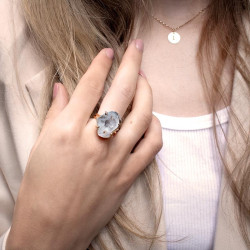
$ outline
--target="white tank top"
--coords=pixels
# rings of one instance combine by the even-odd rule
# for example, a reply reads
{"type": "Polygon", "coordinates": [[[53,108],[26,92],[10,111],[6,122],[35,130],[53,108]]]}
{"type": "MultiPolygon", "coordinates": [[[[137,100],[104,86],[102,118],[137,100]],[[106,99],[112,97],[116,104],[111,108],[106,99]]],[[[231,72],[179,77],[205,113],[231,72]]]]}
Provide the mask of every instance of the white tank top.
{"type": "MultiPolygon", "coordinates": [[[[204,250],[213,249],[219,193],[220,189],[221,173],[221,162],[213,135],[212,124],[212,114],[205,115],[197,117],[172,117],[152,112],[160,120],[162,128],[163,143],[163,147],[156,157],[162,180],[167,238],[167,244],[168,250],[204,250]]],[[[228,120],[228,107],[217,112],[216,126],[220,147],[224,155],[225,140],[225,136],[227,132],[228,120]],[[221,124],[222,130],[218,124],[218,118],[221,124]]]]}

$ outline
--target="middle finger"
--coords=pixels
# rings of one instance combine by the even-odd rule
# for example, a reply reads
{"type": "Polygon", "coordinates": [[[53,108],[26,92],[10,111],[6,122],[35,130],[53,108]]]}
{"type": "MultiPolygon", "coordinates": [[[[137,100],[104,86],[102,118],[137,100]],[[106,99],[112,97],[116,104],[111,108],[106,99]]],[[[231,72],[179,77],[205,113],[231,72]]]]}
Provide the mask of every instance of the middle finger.
{"type": "Polygon", "coordinates": [[[140,139],[151,124],[152,116],[152,109],[153,105],[152,92],[151,88],[147,81],[144,77],[140,77],[138,81],[137,86],[135,97],[133,103],[132,111],[129,114],[124,121],[120,130],[117,135],[112,141],[111,148],[112,146],[116,152],[118,147],[121,154],[131,152],[136,144],[140,139]]]}
{"type": "Polygon", "coordinates": [[[118,112],[121,117],[123,116],[128,106],[131,102],[134,96],[140,68],[142,59],[143,45],[142,40],[138,39],[132,42],[127,50],[124,55],[120,66],[111,86],[103,101],[98,112],[101,116],[105,111],[114,111],[118,112]]]}

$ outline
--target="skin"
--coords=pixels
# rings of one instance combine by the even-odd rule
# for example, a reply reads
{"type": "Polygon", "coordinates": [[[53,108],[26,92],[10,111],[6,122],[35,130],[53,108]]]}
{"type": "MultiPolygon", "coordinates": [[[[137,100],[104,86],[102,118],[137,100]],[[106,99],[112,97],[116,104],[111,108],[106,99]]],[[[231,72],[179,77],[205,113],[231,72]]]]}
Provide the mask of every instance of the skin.
{"type": "Polygon", "coordinates": [[[133,107],[131,112],[124,121],[121,129],[116,136],[108,140],[101,139],[97,136],[95,119],[89,119],[91,113],[102,94],[104,83],[112,63],[112,49],[103,49],[93,61],[87,72],[81,79],[70,101],[64,86],[59,83],[54,86],[54,99],[41,133],[31,153],[23,179],[15,208],[11,230],[7,242],[7,249],[51,249],[51,245],[55,249],[86,249],[93,239],[112,217],[120,205],[127,191],[137,177],[153,159],[162,146],[161,129],[159,122],[152,114],[152,91],[146,79],[138,75],[141,63],[143,50],[143,44],[141,40],[136,40],[131,43],[124,56],[121,64],[110,89],[102,103],[98,113],[102,114],[107,110],[116,110],[122,117],[133,98],[133,107]],[[131,152],[135,145],[145,133],[145,135],[133,152],[131,152]]]}
{"type": "MultiPolygon", "coordinates": [[[[145,73],[153,91],[153,111],[170,116],[185,117],[190,117],[208,114],[212,112],[208,104],[208,101],[203,89],[197,57],[198,48],[203,22],[205,18],[206,12],[194,20],[177,31],[181,36],[181,41],[174,45],[169,42],[167,36],[171,31],[154,21],[151,30],[147,29],[132,35],[143,39],[145,46],[142,64],[142,69],[145,73]]],[[[195,15],[209,4],[208,0],[157,0],[153,2],[154,6],[154,15],[166,23],[171,26],[176,27],[184,23],[195,15]]],[[[228,84],[232,80],[234,71],[229,61],[224,68],[222,79],[224,88],[228,101],[230,100],[231,90],[228,84]]],[[[218,110],[224,108],[225,104],[221,102],[218,106],[218,110]]]]}
{"type": "MultiPolygon", "coordinates": [[[[200,16],[179,31],[182,39],[178,45],[172,45],[167,40],[168,31],[155,22],[151,31],[135,34],[144,40],[144,54],[142,60],[142,49],[137,48],[135,42],[132,42],[125,54],[121,65],[111,87],[102,104],[98,113],[102,115],[105,111],[115,110],[122,116],[130,102],[134,99],[132,111],[123,123],[122,127],[115,137],[108,140],[101,140],[96,133],[96,121],[89,118],[92,111],[101,96],[105,79],[112,63],[112,59],[106,56],[106,52],[113,54],[110,50],[102,50],[93,61],[90,67],[79,83],[70,101],[63,85],[57,84],[54,91],[54,100],[41,133],[31,153],[21,186],[15,208],[12,226],[7,243],[7,249],[51,249],[52,244],[54,249],[85,249],[93,239],[112,217],[120,205],[126,193],[136,178],[152,160],[162,145],[160,122],[152,115],[152,111],[173,116],[197,116],[210,113],[203,90],[196,57],[202,24],[204,16],[200,16]],[[145,77],[137,76],[141,67],[144,71],[150,84],[150,86],[145,77]],[[131,155],[132,150],[144,133],[145,135],[131,155]]],[[[159,0],[154,2],[154,8],[156,16],[174,26],[182,24],[207,5],[207,1],[194,1],[159,0]]],[[[225,69],[225,83],[232,77],[232,71],[228,65],[225,69]]]]}

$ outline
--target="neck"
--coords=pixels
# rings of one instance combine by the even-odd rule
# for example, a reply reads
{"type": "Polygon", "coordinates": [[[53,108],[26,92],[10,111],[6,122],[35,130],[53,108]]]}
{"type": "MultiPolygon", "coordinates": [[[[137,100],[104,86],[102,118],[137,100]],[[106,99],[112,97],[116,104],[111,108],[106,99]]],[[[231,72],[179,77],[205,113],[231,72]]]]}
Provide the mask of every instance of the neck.
{"type": "Polygon", "coordinates": [[[209,0],[153,0],[153,8],[154,14],[160,17],[164,18],[164,20],[174,24],[184,21],[185,21],[190,18],[204,8],[209,4],[209,0]]]}

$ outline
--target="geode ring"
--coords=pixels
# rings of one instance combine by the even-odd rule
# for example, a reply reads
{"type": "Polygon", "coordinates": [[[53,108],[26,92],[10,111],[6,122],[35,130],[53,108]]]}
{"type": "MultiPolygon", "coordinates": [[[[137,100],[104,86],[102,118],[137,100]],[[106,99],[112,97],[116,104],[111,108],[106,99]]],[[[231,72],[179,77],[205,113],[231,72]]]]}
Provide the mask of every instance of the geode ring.
{"type": "Polygon", "coordinates": [[[121,126],[121,119],[118,113],[114,111],[107,112],[107,111],[102,115],[96,114],[95,116],[97,123],[97,133],[99,137],[106,138],[110,138],[110,137],[118,132],[121,126]]]}

